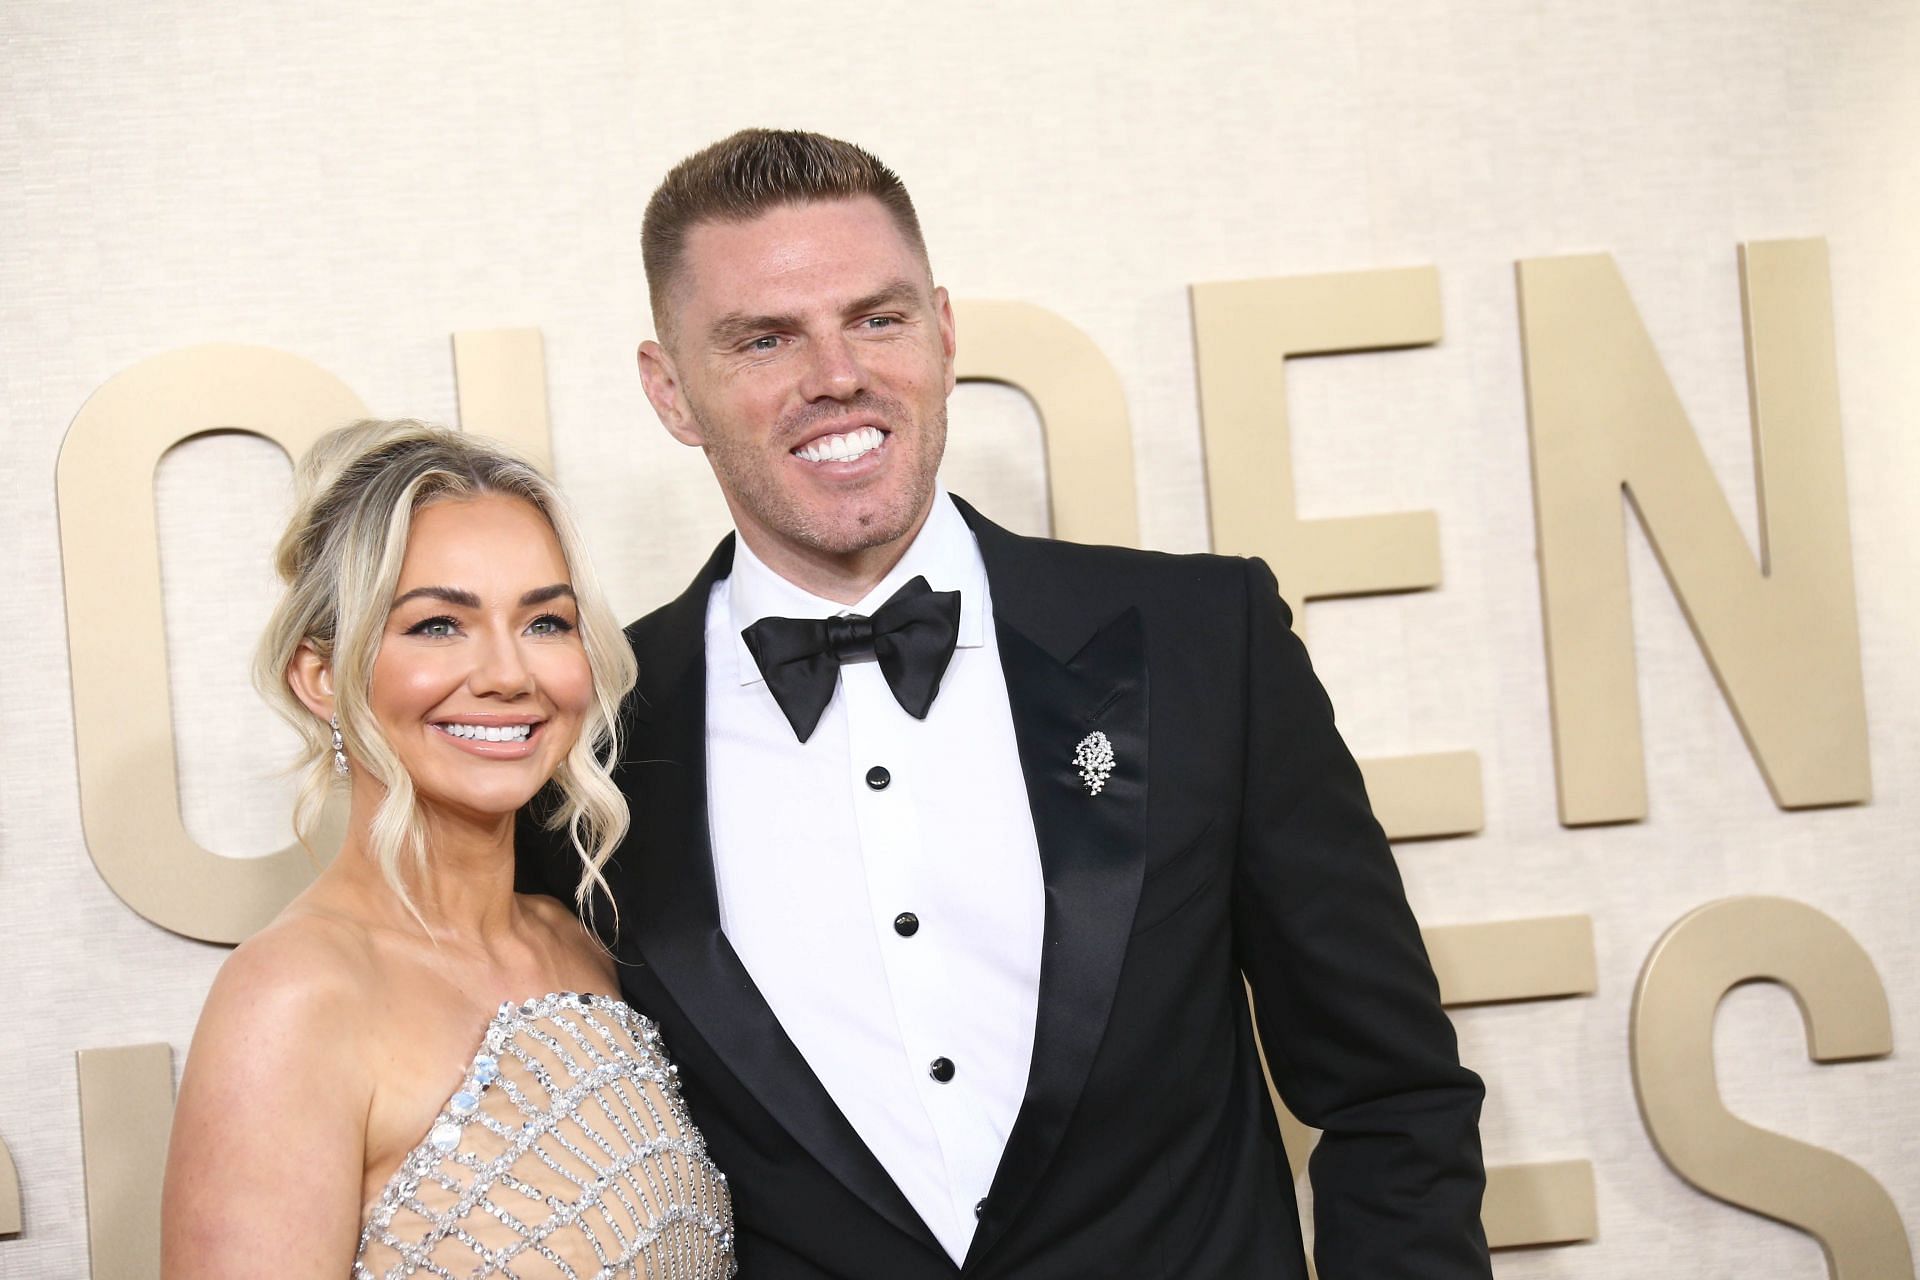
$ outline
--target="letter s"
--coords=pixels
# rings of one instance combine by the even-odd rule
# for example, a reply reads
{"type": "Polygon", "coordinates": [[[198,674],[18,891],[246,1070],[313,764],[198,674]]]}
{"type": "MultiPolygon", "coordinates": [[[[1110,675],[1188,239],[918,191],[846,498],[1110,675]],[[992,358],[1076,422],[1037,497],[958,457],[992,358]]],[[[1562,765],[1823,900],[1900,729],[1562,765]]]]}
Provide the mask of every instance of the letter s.
{"type": "Polygon", "coordinates": [[[1834,1153],[1746,1123],[1725,1108],[1716,1084],[1713,1048],[1714,1011],[1731,987],[1754,980],[1779,982],[1793,994],[1805,1019],[1810,1057],[1818,1063],[1884,1056],[1892,1049],[1889,1007],[1880,977],[1860,944],[1839,923],[1804,903],[1774,897],[1740,897],[1709,904],[1684,916],[1656,944],[1642,969],[1631,1014],[1632,1072],[1645,1124],[1662,1156],[1680,1176],[1709,1195],[1808,1232],[1824,1247],[1832,1280],[1914,1280],[1913,1262],[1904,1227],[1888,1194],[1866,1170],[1834,1153]]]}

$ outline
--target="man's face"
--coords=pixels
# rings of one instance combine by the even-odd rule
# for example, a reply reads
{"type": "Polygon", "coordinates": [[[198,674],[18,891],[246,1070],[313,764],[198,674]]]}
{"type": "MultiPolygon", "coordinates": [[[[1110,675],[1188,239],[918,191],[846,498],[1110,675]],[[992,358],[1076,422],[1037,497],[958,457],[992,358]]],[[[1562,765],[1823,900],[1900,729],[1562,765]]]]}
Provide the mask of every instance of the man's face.
{"type": "Polygon", "coordinates": [[[648,396],[673,436],[705,450],[739,529],[760,554],[805,559],[844,557],[897,542],[916,531],[929,506],[946,434],[946,400],[954,385],[954,330],[945,290],[932,287],[926,264],[877,199],[865,197],[778,207],[746,223],[703,222],[688,234],[681,274],[667,299],[662,328],[671,348],[645,343],[639,357],[648,396]]]}

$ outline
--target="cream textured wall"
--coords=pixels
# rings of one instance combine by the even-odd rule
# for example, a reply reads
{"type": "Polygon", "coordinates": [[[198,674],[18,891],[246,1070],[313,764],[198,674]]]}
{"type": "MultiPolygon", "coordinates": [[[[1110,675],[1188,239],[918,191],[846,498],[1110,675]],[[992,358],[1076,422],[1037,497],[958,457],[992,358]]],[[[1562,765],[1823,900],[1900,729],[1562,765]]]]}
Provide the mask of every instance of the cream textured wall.
{"type": "MultiPolygon", "coordinates": [[[[810,127],[861,140],[903,172],[920,205],[938,276],[960,297],[1033,301],[1083,327],[1121,372],[1132,415],[1143,543],[1202,550],[1207,530],[1186,284],[1198,281],[1428,263],[1440,270],[1447,336],[1432,349],[1300,362],[1290,376],[1303,516],[1427,507],[1439,513],[1445,582],[1437,592],[1313,605],[1310,638],[1351,744],[1363,756],[1473,748],[1486,771],[1486,832],[1399,850],[1416,909],[1428,925],[1584,911],[1595,918],[1600,984],[1593,998],[1459,1010],[1463,1053],[1489,1080],[1486,1149],[1496,1162],[1588,1158],[1597,1169],[1598,1240],[1497,1256],[1501,1280],[1632,1275],[1819,1277],[1825,1265],[1809,1237],[1706,1199],[1665,1168],[1639,1122],[1627,1066],[1627,1009],[1638,967],[1663,929],[1694,906],[1732,893],[1778,893],[1816,905],[1851,931],[1877,963],[1894,1008],[1891,1059],[1813,1067],[1792,1001],[1779,987],[1739,989],[1719,1014],[1720,1084],[1738,1114],[1849,1156],[1888,1187],[1912,1234],[1920,1225],[1920,949],[1915,935],[1920,616],[1920,369],[1911,333],[1920,295],[1920,10],[1906,1],[1554,4],[1493,0],[1364,0],[1340,7],[1113,1],[1056,5],[640,4],[47,4],[0,6],[0,565],[4,565],[0,796],[0,1132],[22,1176],[25,1232],[0,1242],[0,1277],[73,1276],[87,1268],[73,1051],[159,1039],[183,1053],[221,949],[170,935],[126,910],[95,874],[79,830],[53,468],[65,427],[93,389],[145,356],[203,341],[255,342],[302,354],[348,382],[376,412],[454,419],[450,331],[536,325],[546,337],[556,464],[625,615],[675,592],[725,525],[702,462],[658,430],[632,373],[632,346],[648,329],[636,228],[650,186],[684,152],[746,123],[810,127]],[[1642,537],[1630,538],[1652,810],[1646,823],[1569,831],[1555,817],[1513,261],[1597,249],[1613,252],[1745,531],[1756,532],[1734,253],[1739,240],[1828,237],[1876,797],[1867,806],[1789,814],[1775,808],[1642,537]]],[[[258,439],[216,435],[176,449],[158,475],[184,818],[205,845],[241,857],[285,842],[287,793],[268,768],[291,744],[246,688],[244,660],[270,599],[264,556],[282,513],[287,462],[258,439]]],[[[1045,528],[1044,482],[1032,415],[1014,392],[968,387],[956,397],[949,483],[1016,527],[1045,528]]]]}

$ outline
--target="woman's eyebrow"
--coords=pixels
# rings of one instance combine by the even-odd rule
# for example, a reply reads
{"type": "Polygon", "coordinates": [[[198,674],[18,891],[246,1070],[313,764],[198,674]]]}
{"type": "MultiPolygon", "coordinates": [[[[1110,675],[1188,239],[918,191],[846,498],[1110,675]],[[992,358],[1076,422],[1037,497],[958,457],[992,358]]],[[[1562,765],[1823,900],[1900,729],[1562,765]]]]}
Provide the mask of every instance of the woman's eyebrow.
{"type": "Polygon", "coordinates": [[[570,584],[562,582],[529,591],[520,598],[519,604],[523,607],[538,605],[563,597],[571,599],[576,595],[570,584]]]}
{"type": "Polygon", "coordinates": [[[477,595],[463,589],[440,586],[423,586],[404,592],[393,601],[390,609],[396,608],[410,600],[417,598],[434,598],[458,606],[473,609],[481,608],[481,603],[477,595]]]}
{"type": "MultiPolygon", "coordinates": [[[[463,608],[478,609],[483,605],[478,595],[464,589],[439,586],[422,586],[405,592],[394,600],[391,608],[396,608],[414,598],[434,598],[463,608]]],[[[575,592],[569,583],[561,582],[528,591],[519,598],[520,607],[530,607],[562,598],[574,598],[575,592]]]]}

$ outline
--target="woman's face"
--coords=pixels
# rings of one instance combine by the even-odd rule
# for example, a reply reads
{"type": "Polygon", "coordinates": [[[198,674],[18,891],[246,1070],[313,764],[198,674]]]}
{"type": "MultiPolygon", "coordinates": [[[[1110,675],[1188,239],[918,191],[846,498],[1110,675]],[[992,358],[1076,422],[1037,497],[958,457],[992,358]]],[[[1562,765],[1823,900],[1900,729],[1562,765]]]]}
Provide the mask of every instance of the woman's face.
{"type": "Polygon", "coordinates": [[[493,494],[434,503],[415,513],[395,596],[374,665],[370,703],[381,730],[406,769],[423,807],[471,820],[510,814],[527,802],[553,773],[577,739],[594,693],[567,566],[554,532],[544,516],[523,498],[493,494]]]}

